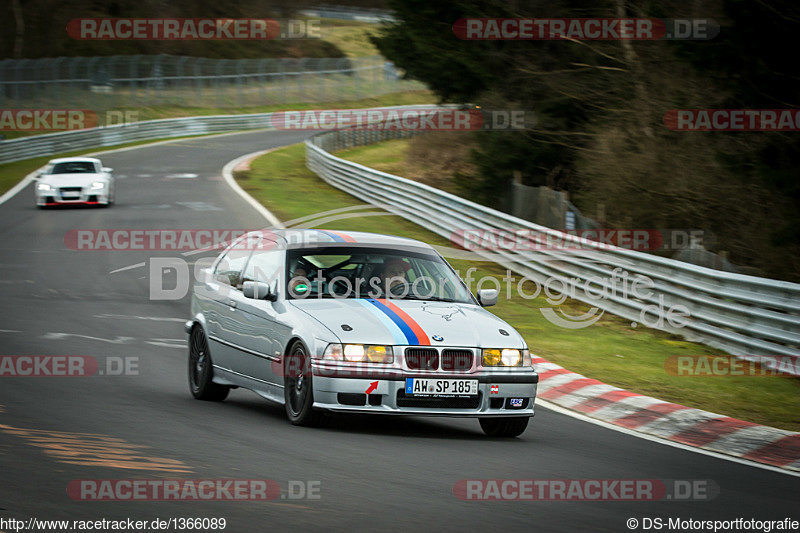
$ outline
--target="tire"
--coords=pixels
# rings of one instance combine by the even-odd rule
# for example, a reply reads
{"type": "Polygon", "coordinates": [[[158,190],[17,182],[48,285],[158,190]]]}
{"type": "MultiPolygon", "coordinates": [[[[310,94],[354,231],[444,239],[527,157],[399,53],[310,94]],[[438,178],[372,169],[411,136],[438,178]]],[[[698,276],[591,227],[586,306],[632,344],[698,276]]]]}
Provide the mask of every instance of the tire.
{"type": "Polygon", "coordinates": [[[529,421],[529,417],[511,417],[509,418],[480,418],[479,421],[482,429],[487,436],[509,438],[517,437],[523,433],[527,427],[529,421]]]}
{"type": "Polygon", "coordinates": [[[293,425],[302,426],[315,426],[322,422],[324,415],[313,408],[313,394],[312,377],[309,357],[306,349],[302,342],[298,341],[293,344],[284,360],[284,402],[287,418],[293,425]]]}
{"type": "Polygon", "coordinates": [[[230,387],[219,385],[212,382],[213,372],[212,360],[208,348],[208,342],[201,326],[194,326],[190,336],[188,366],[188,375],[190,390],[195,399],[209,401],[222,401],[229,395],[230,387]]]}

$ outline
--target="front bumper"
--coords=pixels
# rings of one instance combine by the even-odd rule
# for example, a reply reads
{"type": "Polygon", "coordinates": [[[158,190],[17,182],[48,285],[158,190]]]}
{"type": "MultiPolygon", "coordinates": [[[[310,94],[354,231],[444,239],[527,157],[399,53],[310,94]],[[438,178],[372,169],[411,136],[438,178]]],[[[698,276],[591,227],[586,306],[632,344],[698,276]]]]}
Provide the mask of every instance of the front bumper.
{"type": "Polygon", "coordinates": [[[109,203],[108,189],[107,188],[94,190],[86,189],[80,191],[77,195],[65,197],[58,188],[45,191],[36,190],[35,193],[36,206],[43,206],[76,205],[105,205],[109,203]]]}
{"type": "Polygon", "coordinates": [[[481,370],[461,373],[433,372],[417,372],[391,368],[370,370],[353,375],[352,369],[345,366],[320,365],[316,361],[312,364],[314,399],[314,407],[339,412],[355,412],[381,414],[414,414],[430,416],[475,417],[533,417],[538,375],[533,369],[514,371],[481,370]],[[451,396],[431,397],[409,396],[405,394],[406,379],[414,377],[440,379],[465,379],[478,380],[478,396],[455,398],[451,396]],[[512,399],[522,400],[522,407],[510,406],[512,399]]]}

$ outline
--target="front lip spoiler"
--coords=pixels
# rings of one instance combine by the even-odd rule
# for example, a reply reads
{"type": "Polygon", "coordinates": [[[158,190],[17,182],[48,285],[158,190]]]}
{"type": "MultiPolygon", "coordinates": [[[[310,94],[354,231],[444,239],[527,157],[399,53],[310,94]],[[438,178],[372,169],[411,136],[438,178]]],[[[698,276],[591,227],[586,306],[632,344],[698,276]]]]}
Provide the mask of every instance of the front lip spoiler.
{"type": "Polygon", "coordinates": [[[42,205],[48,206],[52,206],[75,205],[99,205],[101,202],[93,201],[64,201],[60,202],[47,202],[42,205]]]}
{"type": "Polygon", "coordinates": [[[539,373],[490,373],[468,374],[454,374],[440,373],[422,374],[411,371],[388,371],[355,369],[335,369],[323,367],[312,366],[312,374],[319,377],[373,380],[403,381],[407,378],[456,379],[477,379],[479,383],[498,384],[520,383],[525,384],[539,384],[539,373]]]}

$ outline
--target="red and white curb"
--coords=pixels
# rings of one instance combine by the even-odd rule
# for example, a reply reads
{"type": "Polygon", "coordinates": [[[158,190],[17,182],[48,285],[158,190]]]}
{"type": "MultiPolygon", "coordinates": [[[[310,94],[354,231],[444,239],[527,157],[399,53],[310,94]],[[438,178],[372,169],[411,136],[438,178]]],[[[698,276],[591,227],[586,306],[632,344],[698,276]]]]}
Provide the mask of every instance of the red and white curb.
{"type": "Polygon", "coordinates": [[[795,471],[800,472],[800,433],[792,432],[744,421],[630,392],[572,372],[542,358],[534,357],[533,363],[539,374],[537,397],[562,407],[623,428],[683,444],[795,471]]]}

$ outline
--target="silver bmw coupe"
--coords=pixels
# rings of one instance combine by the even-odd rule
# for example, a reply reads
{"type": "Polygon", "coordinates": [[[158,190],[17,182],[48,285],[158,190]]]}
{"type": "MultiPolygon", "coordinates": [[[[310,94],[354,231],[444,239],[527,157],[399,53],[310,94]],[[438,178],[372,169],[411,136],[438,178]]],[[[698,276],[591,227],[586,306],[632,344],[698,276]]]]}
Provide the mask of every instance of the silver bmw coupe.
{"type": "Polygon", "coordinates": [[[188,375],[191,392],[197,399],[223,401],[231,388],[243,387],[284,406],[289,420],[295,425],[313,425],[329,412],[421,415],[477,418],[486,435],[510,437],[521,435],[533,414],[538,380],[526,342],[512,327],[483,308],[494,305],[499,295],[495,289],[479,290],[474,297],[454,270],[433,247],[415,240],[378,234],[321,230],[267,230],[248,233],[230,245],[196,281],[191,302],[191,320],[185,324],[189,339],[188,375]]]}

